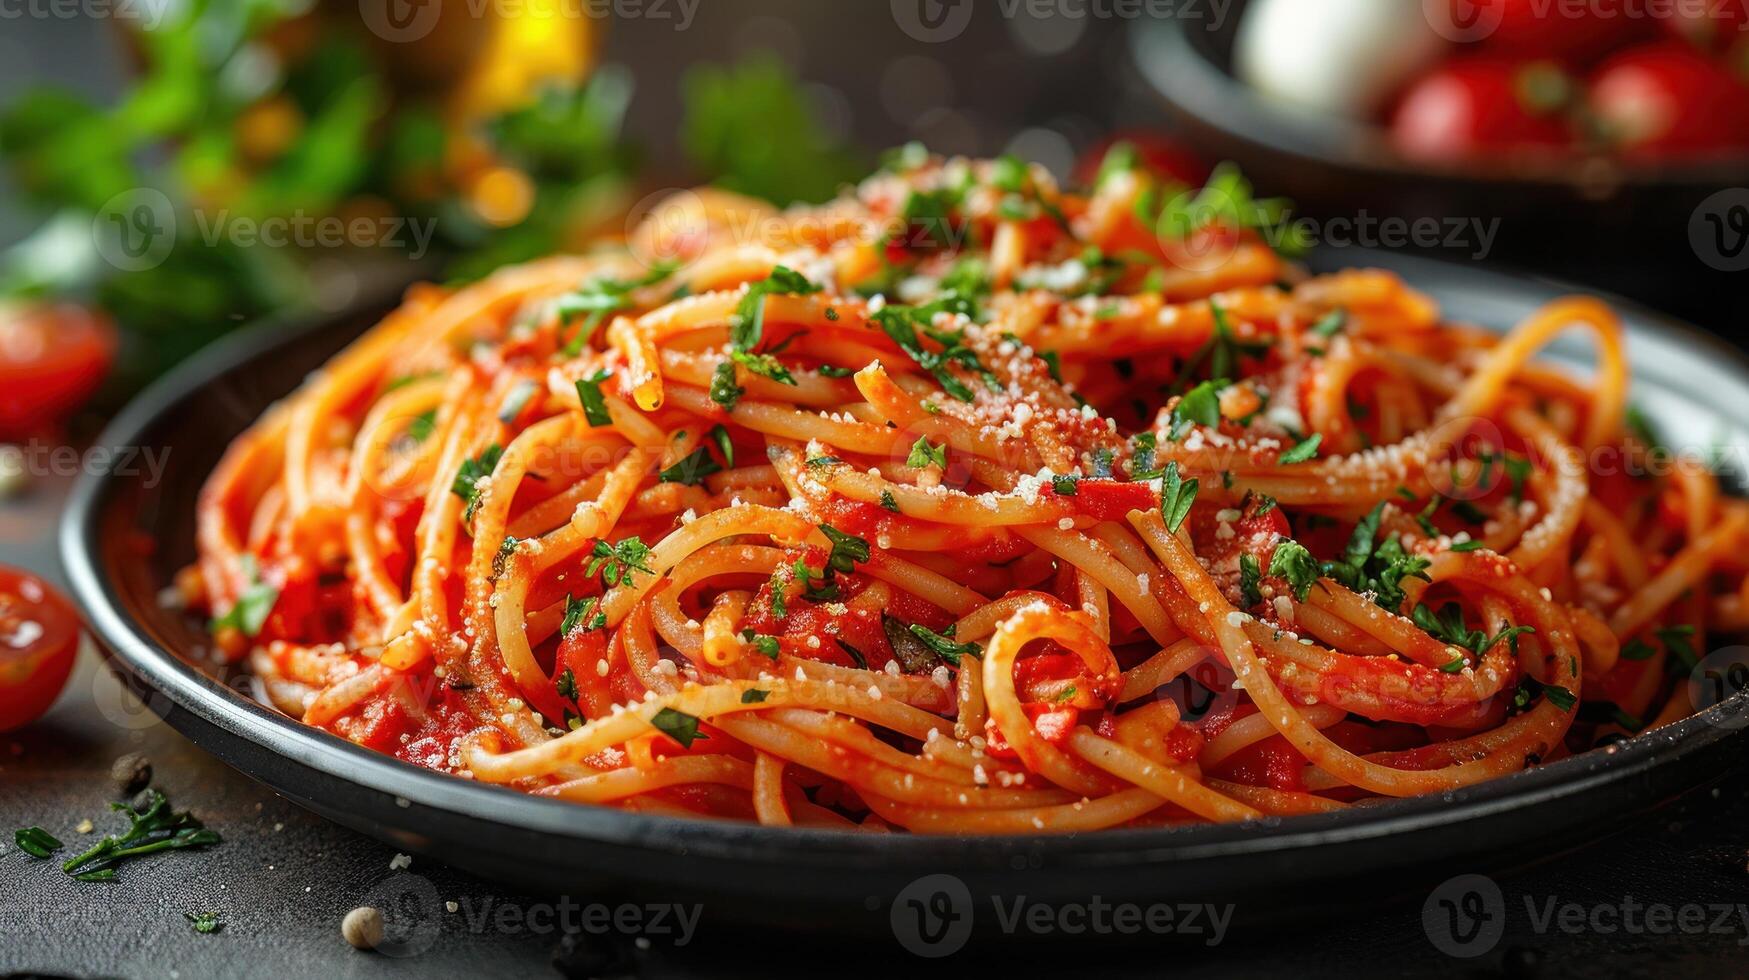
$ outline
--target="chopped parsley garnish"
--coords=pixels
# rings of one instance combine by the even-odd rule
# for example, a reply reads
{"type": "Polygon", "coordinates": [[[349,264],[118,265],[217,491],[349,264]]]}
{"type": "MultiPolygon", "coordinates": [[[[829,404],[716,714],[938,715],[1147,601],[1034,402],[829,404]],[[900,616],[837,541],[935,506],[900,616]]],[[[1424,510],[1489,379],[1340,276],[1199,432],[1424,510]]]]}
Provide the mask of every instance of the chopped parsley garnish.
{"type": "Polygon", "coordinates": [[[1169,532],[1176,533],[1185,520],[1198,493],[1200,486],[1200,479],[1183,480],[1177,462],[1172,460],[1165,465],[1162,478],[1162,515],[1169,532]]]}
{"type": "Polygon", "coordinates": [[[891,492],[883,490],[880,499],[880,507],[894,513],[901,513],[899,505],[891,492]]]}
{"type": "Polygon", "coordinates": [[[1176,442],[1194,425],[1217,427],[1221,419],[1218,393],[1230,384],[1225,378],[1201,382],[1184,395],[1172,409],[1172,423],[1168,438],[1176,442]]]}
{"type": "Polygon", "coordinates": [[[1454,514],[1466,522],[1473,525],[1480,525],[1486,523],[1486,514],[1470,501],[1456,501],[1451,504],[1451,509],[1454,514]]]}
{"type": "Polygon", "coordinates": [[[645,276],[636,280],[620,280],[604,277],[593,280],[578,289],[559,298],[556,309],[562,326],[566,326],[579,317],[583,318],[581,325],[563,347],[564,356],[573,357],[580,353],[592,334],[608,316],[631,306],[630,294],[638,289],[656,284],[668,278],[679,267],[676,262],[655,263],[645,276]]]}
{"type": "MultiPolygon", "coordinates": [[[[779,265],[772,269],[767,279],[751,284],[730,319],[730,340],[737,353],[753,352],[763,340],[765,299],[770,295],[784,294],[803,295],[819,292],[822,288],[791,268],[779,265]]],[[[792,378],[783,383],[794,384],[792,378]]]]}
{"type": "Polygon", "coordinates": [[[759,653],[773,660],[778,659],[781,648],[778,639],[773,636],[756,634],[753,630],[747,629],[742,632],[743,639],[750,643],[759,653]]]}
{"type": "Polygon", "coordinates": [[[829,582],[834,572],[852,573],[856,564],[870,559],[870,549],[867,541],[859,537],[841,531],[827,524],[821,524],[819,529],[830,541],[832,546],[827,559],[825,570],[826,578],[829,582]]]}
{"type": "Polygon", "coordinates": [[[763,703],[767,699],[769,692],[764,690],[754,688],[750,688],[742,692],[741,699],[741,704],[746,704],[763,703]]]}
{"type": "Polygon", "coordinates": [[[678,483],[689,486],[697,486],[708,476],[722,471],[722,467],[712,458],[705,447],[699,446],[690,454],[659,473],[659,483],[678,483]]]}
{"type": "Polygon", "coordinates": [[[1257,606],[1263,600],[1260,589],[1261,575],[1261,567],[1256,557],[1249,552],[1241,552],[1239,559],[1241,597],[1244,608],[1257,606]]]}
{"type": "Polygon", "coordinates": [[[921,469],[934,465],[945,470],[947,466],[947,445],[933,446],[928,442],[927,437],[920,437],[911,448],[906,465],[912,468],[921,469]]]}
{"type": "Polygon", "coordinates": [[[221,843],[222,838],[187,812],[173,812],[165,796],[157,790],[147,790],[140,800],[141,806],[138,810],[131,803],[110,803],[111,809],[126,815],[132,826],[121,836],[108,835],[84,853],[65,862],[61,870],[79,881],[113,881],[117,866],[130,859],[164,851],[205,847],[221,843]]]}
{"type": "Polygon", "coordinates": [[[804,465],[816,468],[821,468],[841,465],[845,462],[842,458],[831,455],[824,455],[826,456],[810,457],[804,461],[804,465]]]}
{"type": "Polygon", "coordinates": [[[1052,475],[1051,481],[1054,492],[1060,496],[1077,496],[1079,479],[1071,475],[1052,475]]]}
{"type": "Polygon", "coordinates": [[[1278,462],[1282,465],[1291,465],[1305,462],[1313,459],[1317,456],[1322,439],[1322,433],[1317,433],[1302,441],[1279,457],[1278,462]]]}
{"type": "Polygon", "coordinates": [[[1654,635],[1661,641],[1672,658],[1686,669],[1691,671],[1698,666],[1700,659],[1690,641],[1696,634],[1696,628],[1692,623],[1654,630],[1654,635]]]}
{"type": "Polygon", "coordinates": [[[788,385],[796,386],[796,381],[790,371],[774,355],[767,353],[757,354],[736,350],[729,353],[732,361],[744,367],[753,374],[788,385]]]}
{"type": "Polygon", "coordinates": [[[415,442],[423,442],[435,431],[436,417],[436,409],[430,409],[412,418],[408,426],[407,435],[415,442]]]}
{"type": "Polygon", "coordinates": [[[1139,165],[1140,159],[1138,151],[1133,143],[1121,139],[1113,143],[1107,150],[1101,161],[1094,183],[1096,189],[1108,179],[1118,174],[1135,170],[1139,165]]]}
{"type": "Polygon", "coordinates": [[[1225,308],[1212,297],[1209,301],[1212,320],[1212,335],[1185,364],[1171,390],[1181,389],[1206,363],[1210,378],[1231,378],[1242,356],[1259,357],[1268,352],[1272,345],[1267,341],[1241,341],[1236,338],[1225,308]]]}
{"type": "Polygon", "coordinates": [[[1182,240],[1213,224],[1238,230],[1258,229],[1277,250],[1290,256],[1303,253],[1312,244],[1308,230],[1290,221],[1291,204],[1283,199],[1256,199],[1251,184],[1234,164],[1224,163],[1213,170],[1202,189],[1183,192],[1160,208],[1156,197],[1140,217],[1159,234],[1182,240]]]}
{"type": "Polygon", "coordinates": [[[560,636],[569,636],[580,627],[590,631],[602,629],[607,625],[606,614],[599,609],[599,600],[596,596],[579,600],[567,594],[564,612],[560,627],[560,636]]]}
{"type": "Polygon", "coordinates": [[[64,847],[63,843],[38,826],[15,830],[14,839],[19,849],[32,856],[41,859],[46,859],[54,852],[60,850],[64,847]]]}
{"type": "Polygon", "coordinates": [[[1337,308],[1324,315],[1309,328],[1309,332],[1319,337],[1330,338],[1341,332],[1347,326],[1348,314],[1345,309],[1337,308]]]}
{"type": "Polygon", "coordinates": [[[1131,479],[1136,481],[1149,480],[1162,474],[1156,467],[1157,451],[1157,437],[1151,432],[1142,432],[1131,437],[1132,456],[1129,467],[1131,479]]]}
{"type": "Polygon", "coordinates": [[[857,372],[853,369],[827,364],[822,364],[816,369],[819,374],[825,377],[834,378],[843,378],[852,376],[857,372]]]}
{"type": "Polygon", "coordinates": [[[1625,419],[1628,430],[1648,451],[1659,451],[1665,446],[1662,436],[1642,409],[1636,405],[1629,405],[1625,410],[1625,419]]]}
{"type": "Polygon", "coordinates": [[[497,444],[491,444],[477,457],[464,460],[452,485],[452,492],[466,503],[463,520],[470,525],[481,500],[477,482],[490,476],[495,470],[503,454],[503,448],[497,444]]]}
{"type": "Polygon", "coordinates": [[[1511,626],[1491,636],[1480,630],[1467,629],[1463,612],[1456,602],[1446,604],[1436,613],[1423,603],[1418,603],[1412,612],[1412,619],[1419,628],[1449,645],[1469,650],[1480,657],[1504,639],[1516,654],[1518,636],[1525,633],[1535,633],[1535,628],[1527,626],[1511,626]]]}
{"type": "Polygon", "coordinates": [[[1633,661],[1641,661],[1649,659],[1657,653],[1656,648],[1639,638],[1635,638],[1622,645],[1620,652],[1621,659],[1633,661]]]}
{"type": "Polygon", "coordinates": [[[1037,357],[1046,364],[1048,372],[1052,379],[1059,384],[1063,384],[1059,351],[1035,351],[1037,357]]]}
{"type": "Polygon", "coordinates": [[[569,668],[565,668],[555,681],[555,689],[558,695],[565,700],[575,704],[579,694],[576,684],[574,672],[569,668]]]}
{"type": "Polygon", "coordinates": [[[519,543],[518,539],[512,536],[507,536],[501,543],[500,547],[494,557],[492,567],[492,576],[494,580],[502,576],[508,559],[514,554],[519,543]]]}
{"type": "Polygon", "coordinates": [[[1510,498],[1515,504],[1523,501],[1525,487],[1533,468],[1529,459],[1515,456],[1509,454],[1505,456],[1504,465],[1511,484],[1510,498]]]}
{"type": "Polygon", "coordinates": [[[922,368],[933,375],[948,394],[960,401],[974,401],[973,391],[950,371],[950,365],[956,364],[980,376],[991,389],[1000,390],[1000,381],[981,362],[974,351],[964,343],[964,332],[938,330],[931,326],[937,313],[947,313],[975,318],[978,312],[975,300],[958,292],[949,292],[921,308],[890,304],[869,315],[869,319],[882,328],[883,332],[922,368]],[[939,352],[925,348],[919,336],[919,330],[943,347],[939,352]]]}
{"type": "Polygon", "coordinates": [[[710,399],[723,406],[726,411],[732,411],[745,393],[745,389],[737,384],[734,361],[726,360],[719,363],[714,372],[709,391],[710,399]]]}
{"type": "Polygon", "coordinates": [[[1371,593],[1379,606],[1396,613],[1406,597],[1399,584],[1408,577],[1428,578],[1425,572],[1431,561],[1423,557],[1410,555],[1403,547],[1399,538],[1393,535],[1381,542],[1376,540],[1385,503],[1380,502],[1355,527],[1342,560],[1323,563],[1323,574],[1358,593],[1371,593]]]}
{"type": "Polygon", "coordinates": [[[1294,591],[1297,601],[1305,601],[1313,584],[1322,576],[1319,564],[1306,548],[1292,539],[1283,538],[1276,543],[1269,567],[1269,574],[1287,581],[1294,591]]]}
{"type": "Polygon", "coordinates": [[[600,385],[611,377],[611,371],[604,368],[576,381],[575,385],[585,417],[591,427],[601,427],[611,425],[612,421],[600,385]]]}
{"type": "Polygon", "coordinates": [[[517,384],[507,396],[498,413],[498,420],[507,425],[512,424],[521,414],[539,388],[535,381],[525,379],[517,384]]]}
{"type": "Polygon", "coordinates": [[[217,913],[206,912],[204,913],[184,913],[185,917],[189,922],[196,933],[204,935],[216,933],[222,929],[224,924],[219,918],[217,913]]]}
{"type": "Polygon", "coordinates": [[[708,431],[707,435],[717,447],[722,457],[724,466],[730,468],[734,467],[735,453],[731,435],[724,425],[718,424],[708,431]]]}
{"type": "Polygon", "coordinates": [[[226,614],[213,620],[209,626],[210,631],[233,627],[246,637],[253,638],[259,634],[278,600],[280,593],[279,587],[262,579],[259,565],[254,555],[245,554],[239,562],[249,583],[226,614]]]}
{"type": "Polygon", "coordinates": [[[651,550],[635,535],[611,545],[604,540],[598,539],[593,546],[592,557],[585,570],[586,576],[593,577],[600,570],[603,582],[610,587],[617,586],[623,578],[628,581],[632,569],[654,575],[654,571],[644,563],[651,550]]]}
{"type": "Polygon", "coordinates": [[[955,667],[960,667],[963,657],[968,655],[974,658],[981,658],[983,648],[975,642],[955,643],[957,624],[949,625],[943,633],[937,633],[920,624],[911,624],[906,628],[940,658],[955,667]]]}
{"type": "Polygon", "coordinates": [[[1572,711],[1577,701],[1576,695],[1564,687],[1556,685],[1549,685],[1544,687],[1543,692],[1548,701],[1563,712],[1572,711]]]}
{"type": "Polygon", "coordinates": [[[651,718],[651,725],[671,738],[684,748],[688,748],[698,739],[708,739],[708,735],[699,732],[699,719],[694,716],[665,706],[651,718]]]}

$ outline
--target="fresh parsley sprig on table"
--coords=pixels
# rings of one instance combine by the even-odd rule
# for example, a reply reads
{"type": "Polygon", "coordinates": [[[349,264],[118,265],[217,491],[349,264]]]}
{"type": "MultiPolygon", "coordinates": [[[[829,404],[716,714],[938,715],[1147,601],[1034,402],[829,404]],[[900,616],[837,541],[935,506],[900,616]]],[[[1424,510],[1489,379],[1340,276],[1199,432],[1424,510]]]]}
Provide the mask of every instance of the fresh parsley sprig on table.
{"type": "MultiPolygon", "coordinates": [[[[117,867],[127,861],[154,853],[211,846],[223,842],[220,834],[207,828],[187,811],[174,811],[165,796],[157,790],[147,790],[133,803],[110,803],[111,809],[126,814],[130,823],[129,829],[119,836],[109,835],[84,852],[64,862],[61,867],[68,876],[82,882],[107,882],[115,879],[117,867]]],[[[38,859],[47,859],[51,854],[64,848],[64,844],[40,828],[32,827],[16,831],[14,838],[20,849],[38,859]]]]}

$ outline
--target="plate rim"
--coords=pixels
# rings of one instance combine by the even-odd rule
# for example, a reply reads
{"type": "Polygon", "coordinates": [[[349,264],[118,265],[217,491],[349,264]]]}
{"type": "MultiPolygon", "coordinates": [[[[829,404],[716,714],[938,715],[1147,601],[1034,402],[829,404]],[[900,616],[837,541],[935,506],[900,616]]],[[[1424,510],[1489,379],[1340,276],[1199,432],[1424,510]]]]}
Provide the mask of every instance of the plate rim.
{"type": "MultiPolygon", "coordinates": [[[[1072,834],[965,835],[871,835],[837,830],[767,827],[738,821],[653,815],[547,799],[418,767],[302,724],[215,680],[182,656],[161,647],[120,605],[117,586],[101,571],[96,540],[119,478],[101,469],[81,474],[73,488],[58,531],[63,569],[91,633],[110,660],[186,713],[278,757],[383,797],[397,806],[422,807],[520,832],[556,835],[584,844],[671,851],[679,845],[698,857],[759,861],[781,847],[787,866],[842,871],[846,860],[915,869],[985,871],[1007,869],[1010,854],[1027,853],[1054,867],[1097,867],[1113,862],[1185,860],[1286,851],[1439,829],[1506,810],[1581,795],[1739,736],[1749,720],[1749,691],[1649,734],[1443,794],[1392,800],[1356,810],[1231,824],[1092,831],[1072,834]]],[[[342,312],[321,316],[268,319],[212,344],[148,387],[119,413],[95,444],[132,445],[199,387],[345,318],[378,311],[376,294],[342,312]]],[[[1708,333],[1604,291],[1526,275],[1395,253],[1345,248],[1331,251],[1345,267],[1372,265],[1398,272],[1414,288],[1417,269],[1542,295],[1579,293],[1603,299],[1638,333],[1713,349],[1749,390],[1749,356],[1708,333]]]]}

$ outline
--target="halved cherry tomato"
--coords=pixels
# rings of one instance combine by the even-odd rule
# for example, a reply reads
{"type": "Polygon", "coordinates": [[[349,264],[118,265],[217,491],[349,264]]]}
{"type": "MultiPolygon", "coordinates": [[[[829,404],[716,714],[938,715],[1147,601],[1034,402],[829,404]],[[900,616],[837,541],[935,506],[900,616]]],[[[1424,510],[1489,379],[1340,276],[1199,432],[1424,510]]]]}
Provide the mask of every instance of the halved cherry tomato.
{"type": "Polygon", "coordinates": [[[1627,156],[1645,159],[1664,159],[1723,155],[1749,146],[1749,91],[1729,70],[1684,43],[1672,41],[1639,46],[1612,57],[1600,67],[1591,84],[1590,105],[1605,136],[1627,156]]]}
{"type": "Polygon", "coordinates": [[[1411,86],[1398,104],[1391,127],[1393,142],[1400,152],[1415,159],[1445,161],[1504,149],[1557,148],[1569,145],[1573,137],[1562,112],[1572,88],[1564,72],[1550,62],[1522,62],[1482,57],[1451,61],[1411,86]]]}
{"type": "Polygon", "coordinates": [[[30,436],[60,420],[83,402],[103,380],[114,357],[117,340],[113,324],[97,312],[69,303],[34,305],[0,305],[0,440],[30,436]]]}
{"type": "Polygon", "coordinates": [[[18,729],[43,715],[62,691],[74,663],[79,637],[79,619],[71,604],[54,589],[28,573],[0,566],[0,732],[18,729]]]}

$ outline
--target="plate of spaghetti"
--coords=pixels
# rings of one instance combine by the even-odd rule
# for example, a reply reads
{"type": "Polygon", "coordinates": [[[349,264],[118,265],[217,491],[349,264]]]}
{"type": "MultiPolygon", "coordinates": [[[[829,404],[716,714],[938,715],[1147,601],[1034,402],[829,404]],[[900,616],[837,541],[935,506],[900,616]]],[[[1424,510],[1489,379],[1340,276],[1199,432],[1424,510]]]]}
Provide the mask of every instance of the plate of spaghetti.
{"type": "Polygon", "coordinates": [[[457,288],[413,287],[395,306],[301,332],[246,335],[169,379],[120,420],[106,441],[186,446],[160,488],[99,476],[80,486],[63,535],[71,576],[107,648],[173,721],[227,759],[319,811],[491,874],[540,881],[688,882],[723,895],[781,893],[804,918],[833,896],[856,904],[932,870],[986,883],[1030,866],[1052,887],[1132,894],[1189,887],[1279,890],[1331,876],[1542,848],[1713,776],[1740,751],[1731,644],[1749,627],[1749,505],[1722,490],[1716,462],[1671,449],[1742,431],[1749,378],[1733,357],[1648,314],[1496,274],[1371,253],[1356,269],[1286,262],[1255,231],[1269,213],[1243,187],[1177,189],[1115,152],[1093,187],[1070,191],[1022,161],[946,159],[909,151],[832,204],[781,211],[712,189],[669,195],[596,253],[539,260],[457,288]],[[1289,849],[1300,856],[1287,882],[1270,870],[1289,849]],[[772,860],[796,875],[747,875],[772,860]]]}

